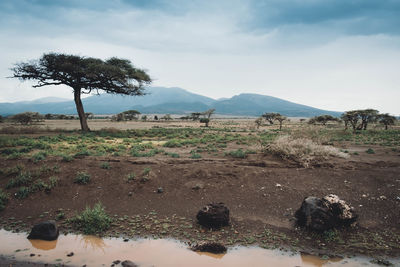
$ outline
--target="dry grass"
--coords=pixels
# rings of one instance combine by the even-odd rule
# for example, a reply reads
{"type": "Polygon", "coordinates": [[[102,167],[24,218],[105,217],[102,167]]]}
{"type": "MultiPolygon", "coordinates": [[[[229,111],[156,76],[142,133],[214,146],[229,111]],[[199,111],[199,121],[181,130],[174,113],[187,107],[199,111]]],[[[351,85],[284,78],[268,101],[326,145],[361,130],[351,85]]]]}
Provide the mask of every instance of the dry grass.
{"type": "Polygon", "coordinates": [[[266,153],[271,153],[280,157],[283,159],[292,160],[300,164],[305,167],[309,167],[319,162],[328,160],[331,157],[336,157],[345,158],[349,157],[349,155],[332,146],[320,145],[311,140],[307,138],[296,138],[288,135],[284,135],[277,138],[274,142],[267,145],[264,149],[266,153]]]}

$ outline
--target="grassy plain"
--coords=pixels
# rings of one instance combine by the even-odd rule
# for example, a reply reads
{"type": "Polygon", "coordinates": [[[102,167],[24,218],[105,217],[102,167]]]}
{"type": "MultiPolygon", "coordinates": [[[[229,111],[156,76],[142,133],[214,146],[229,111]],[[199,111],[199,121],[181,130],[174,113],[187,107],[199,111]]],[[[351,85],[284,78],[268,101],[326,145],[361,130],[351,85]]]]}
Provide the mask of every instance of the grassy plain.
{"type": "Polygon", "coordinates": [[[293,120],[280,131],[277,125],[264,125],[257,130],[253,119],[213,119],[208,129],[198,122],[114,122],[102,120],[90,120],[89,125],[93,131],[88,133],[79,133],[79,121],[48,121],[36,126],[0,125],[0,227],[16,231],[28,230],[35,222],[56,218],[62,232],[80,232],[82,228],[76,227],[77,218],[90,216],[90,207],[96,207],[94,215],[104,211],[109,215],[100,215],[111,223],[99,233],[108,236],[121,236],[129,238],[148,236],[156,238],[173,237],[191,242],[206,240],[219,240],[228,245],[239,244],[257,244],[264,247],[282,247],[295,250],[307,249],[319,253],[400,255],[399,203],[400,199],[400,132],[398,125],[386,131],[379,125],[370,125],[369,130],[358,132],[344,131],[342,125],[312,126],[293,120]],[[293,216],[304,198],[311,195],[321,197],[332,192],[355,207],[359,217],[357,226],[346,230],[340,229],[318,234],[295,227],[293,216]],[[219,231],[210,231],[197,225],[195,217],[198,210],[208,202],[225,202],[231,211],[231,225],[219,231]]]}

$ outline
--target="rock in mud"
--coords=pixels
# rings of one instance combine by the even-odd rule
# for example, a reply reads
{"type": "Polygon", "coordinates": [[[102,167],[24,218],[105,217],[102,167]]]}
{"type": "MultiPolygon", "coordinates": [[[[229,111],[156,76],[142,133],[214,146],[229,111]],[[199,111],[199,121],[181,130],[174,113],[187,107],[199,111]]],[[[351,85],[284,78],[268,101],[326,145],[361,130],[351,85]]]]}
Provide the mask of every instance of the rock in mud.
{"type": "Polygon", "coordinates": [[[198,221],[199,224],[205,227],[212,229],[218,229],[224,226],[230,225],[229,224],[229,209],[223,204],[225,203],[210,203],[205,206],[198,212],[196,217],[198,221]]]}
{"type": "Polygon", "coordinates": [[[336,195],[330,194],[321,199],[316,197],[306,197],[303,201],[300,209],[296,211],[295,216],[297,220],[297,225],[308,228],[312,230],[322,232],[334,228],[346,226],[350,226],[357,218],[357,216],[352,208],[346,202],[342,200],[336,195]]]}
{"type": "Polygon", "coordinates": [[[37,239],[50,241],[55,240],[57,239],[59,234],[59,230],[56,225],[57,224],[53,221],[49,221],[45,222],[39,223],[35,225],[34,226],[31,231],[27,238],[30,239],[37,239]]]}
{"type": "Polygon", "coordinates": [[[133,262],[129,260],[126,260],[124,261],[120,264],[124,267],[138,267],[138,265],[133,262]]]}
{"type": "Polygon", "coordinates": [[[191,250],[199,252],[208,252],[216,254],[221,254],[226,253],[227,249],[224,245],[219,243],[213,242],[205,242],[207,243],[203,243],[195,245],[191,247],[191,250]]]}

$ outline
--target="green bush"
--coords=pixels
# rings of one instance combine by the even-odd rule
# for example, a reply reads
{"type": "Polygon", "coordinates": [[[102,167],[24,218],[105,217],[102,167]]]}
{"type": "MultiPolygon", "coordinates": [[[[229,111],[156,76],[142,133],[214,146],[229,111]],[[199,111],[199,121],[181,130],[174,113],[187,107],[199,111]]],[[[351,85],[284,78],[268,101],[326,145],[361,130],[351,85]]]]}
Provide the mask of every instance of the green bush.
{"type": "Polygon", "coordinates": [[[84,172],[78,172],[74,180],[74,183],[81,184],[88,184],[90,181],[90,175],[88,173],[84,172]]]}
{"type": "Polygon", "coordinates": [[[32,156],[33,163],[34,161],[35,163],[42,160],[46,159],[47,155],[47,153],[43,151],[39,151],[41,152],[38,152],[32,156]]]}
{"type": "Polygon", "coordinates": [[[0,211],[2,211],[5,207],[8,202],[9,198],[9,195],[5,192],[1,190],[3,189],[0,189],[0,211]]]}
{"type": "Polygon", "coordinates": [[[69,220],[70,223],[72,223],[73,227],[81,231],[85,234],[100,234],[107,230],[110,226],[112,220],[105,210],[101,203],[97,203],[93,208],[87,207],[82,213],[77,215],[69,220]]]}
{"type": "Polygon", "coordinates": [[[247,153],[241,149],[237,149],[237,150],[226,152],[225,155],[230,156],[234,158],[245,158],[247,157],[247,153]]]}
{"type": "Polygon", "coordinates": [[[372,148],[368,148],[366,151],[367,154],[375,154],[375,152],[372,148]]]}
{"type": "Polygon", "coordinates": [[[16,187],[24,185],[28,185],[32,180],[31,174],[28,172],[21,172],[17,177],[10,179],[6,186],[7,189],[16,187]]]}
{"type": "Polygon", "coordinates": [[[99,166],[103,169],[111,169],[111,167],[109,163],[108,162],[104,162],[99,166]]]}
{"type": "Polygon", "coordinates": [[[18,199],[22,199],[26,198],[29,194],[30,193],[30,189],[27,187],[23,186],[19,188],[15,194],[15,197],[18,199]]]}

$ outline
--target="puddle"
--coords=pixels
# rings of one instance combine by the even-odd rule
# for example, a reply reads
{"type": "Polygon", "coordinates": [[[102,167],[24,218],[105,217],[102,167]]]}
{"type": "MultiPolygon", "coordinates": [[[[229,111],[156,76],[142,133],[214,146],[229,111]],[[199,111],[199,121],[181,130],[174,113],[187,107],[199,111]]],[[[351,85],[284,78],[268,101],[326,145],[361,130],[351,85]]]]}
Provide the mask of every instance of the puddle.
{"type": "Polygon", "coordinates": [[[141,266],[173,267],[180,266],[202,267],[207,266],[277,266],[374,266],[365,258],[348,258],[342,259],[338,258],[326,260],[311,255],[293,254],[276,250],[268,250],[257,247],[236,247],[229,249],[226,254],[215,255],[210,253],[199,253],[189,250],[185,244],[171,239],[161,239],[157,240],[143,239],[125,242],[121,239],[111,238],[100,238],[92,236],[72,235],[60,235],[57,241],[28,240],[25,233],[13,233],[0,229],[0,255],[11,257],[21,261],[38,262],[53,264],[64,264],[68,266],[110,266],[114,260],[130,260],[141,266]],[[71,257],[66,256],[71,252],[75,254],[71,257]]]}

